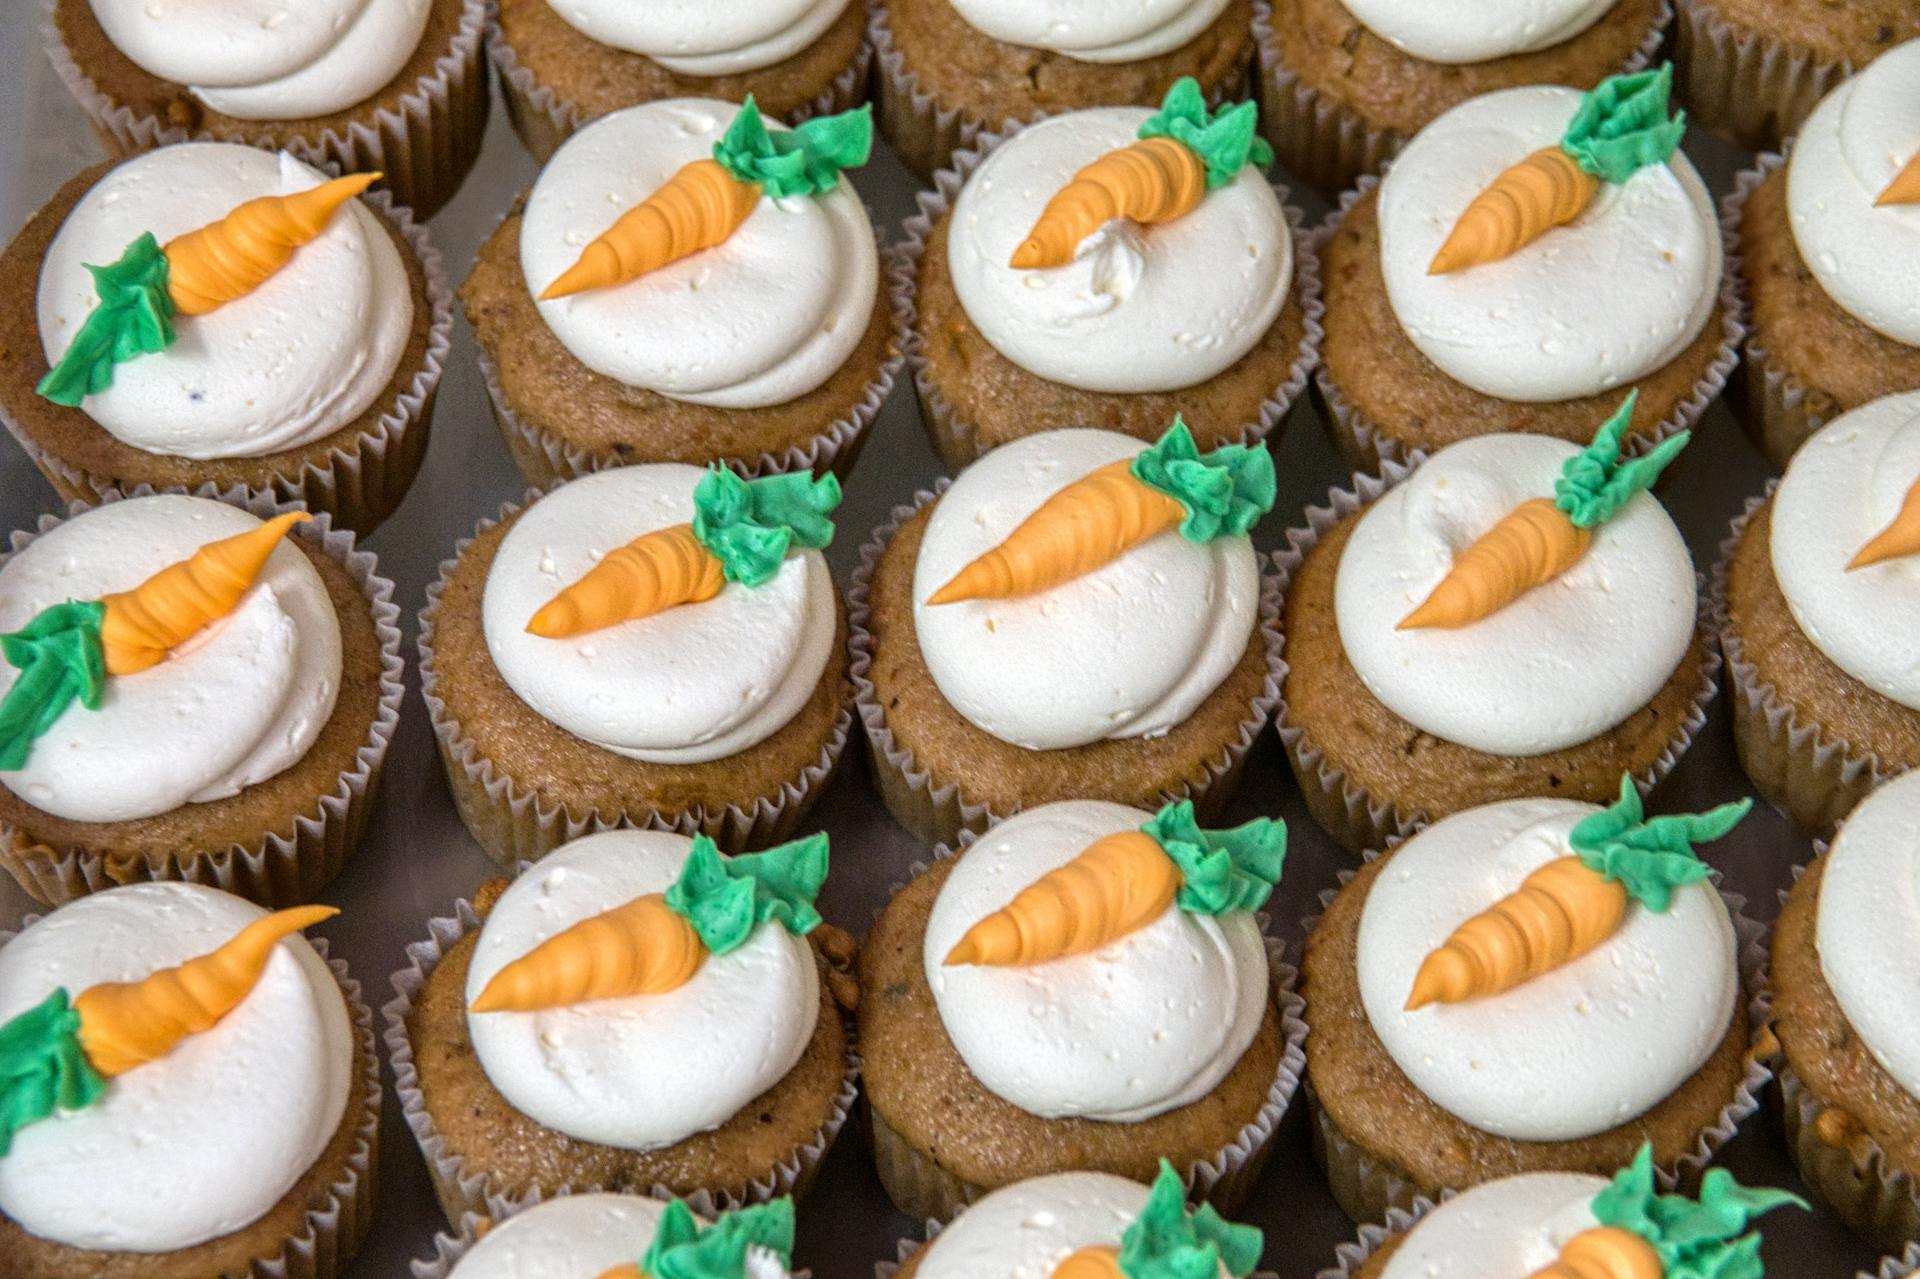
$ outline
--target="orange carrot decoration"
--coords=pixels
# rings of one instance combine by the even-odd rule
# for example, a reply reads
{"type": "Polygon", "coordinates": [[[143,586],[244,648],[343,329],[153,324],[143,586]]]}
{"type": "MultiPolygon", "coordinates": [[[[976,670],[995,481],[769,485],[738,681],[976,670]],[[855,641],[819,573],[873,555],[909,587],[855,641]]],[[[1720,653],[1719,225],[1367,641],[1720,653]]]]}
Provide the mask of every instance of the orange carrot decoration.
{"type": "Polygon", "coordinates": [[[1889,206],[1920,203],[1920,151],[1917,151],[1876,199],[1875,206],[1889,206]]]}
{"type": "Polygon", "coordinates": [[[1169,1162],[1162,1157],[1146,1203],[1122,1235],[1118,1246],[1094,1245],[1077,1249],[1055,1266],[1048,1279],[1210,1279],[1224,1272],[1231,1279],[1244,1279],[1256,1265],[1265,1243],[1261,1230],[1225,1221],[1209,1204],[1189,1211],[1184,1184],[1169,1162]]]}
{"type": "Polygon", "coordinates": [[[1910,555],[1920,551],[1920,478],[1906,491],[1900,510],[1886,527],[1861,547],[1847,565],[1848,572],[1870,566],[1888,559],[1910,555]]]}
{"type": "Polygon", "coordinates": [[[651,1244],[639,1262],[619,1265],[602,1272],[596,1279],[747,1279],[756,1270],[748,1265],[749,1254],[756,1249],[772,1255],[783,1272],[790,1268],[795,1232],[795,1218],[791,1196],[784,1196],[769,1202],[722,1212],[711,1225],[702,1226],[682,1199],[670,1200],[658,1221],[651,1244]]]}
{"type": "Polygon", "coordinates": [[[1554,1262],[1534,1274],[1530,1279],[1665,1279],[1666,1268],[1657,1250],[1642,1237],[1621,1227],[1601,1226],[1578,1233],[1562,1247],[1554,1262]]]}
{"type": "Polygon", "coordinates": [[[549,638],[564,638],[645,617],[684,604],[705,602],[718,594],[727,581],[720,561],[700,542],[690,524],[679,524],[645,534],[606,554],[592,569],[539,609],[527,623],[527,632],[549,638]]]}
{"type": "Polygon", "coordinates": [[[944,605],[971,599],[1002,599],[1037,593],[1099,569],[1136,546],[1176,527],[1195,543],[1244,534],[1273,506],[1276,488],[1273,464],[1263,445],[1226,445],[1201,456],[1184,422],[1178,418],[1159,442],[1132,458],[1099,468],[1054,493],[997,545],[966,566],[926,599],[928,605],[944,605]]]}
{"type": "Polygon", "coordinates": [[[1630,777],[1623,776],[1617,803],[1580,821],[1568,836],[1572,854],[1548,862],[1526,877],[1519,889],[1459,926],[1421,965],[1405,1007],[1411,1012],[1436,1002],[1451,1003],[1500,994],[1589,953],[1619,930],[1632,900],[1659,914],[1668,910],[1674,888],[1704,879],[1710,870],[1694,853],[1692,844],[1722,837],[1751,807],[1750,799],[1724,805],[1705,813],[1645,818],[1640,797],[1630,777]]]}
{"type": "Polygon", "coordinates": [[[1528,155],[1504,171],[1465,208],[1430,265],[1429,274],[1443,274],[1505,258],[1552,229],[1572,222],[1588,207],[1603,183],[1622,183],[1642,167],[1667,162],[1684,132],[1684,111],[1667,118],[1672,66],[1664,65],[1658,70],[1608,78],[1585,96],[1559,142],[1528,155]]]}

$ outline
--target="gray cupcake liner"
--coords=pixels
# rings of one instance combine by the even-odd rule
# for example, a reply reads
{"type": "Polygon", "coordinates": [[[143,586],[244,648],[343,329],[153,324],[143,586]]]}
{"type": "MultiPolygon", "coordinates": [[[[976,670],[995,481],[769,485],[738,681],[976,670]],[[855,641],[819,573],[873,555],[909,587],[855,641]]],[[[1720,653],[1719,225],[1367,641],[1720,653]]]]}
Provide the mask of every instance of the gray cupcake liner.
{"type": "Polygon", "coordinates": [[[1773,149],[1798,130],[1822,98],[1855,70],[1850,63],[1820,60],[1811,52],[1730,23],[1706,0],[1678,0],[1680,20],[1676,28],[1676,97],[1686,105],[1693,122],[1730,138],[1749,150],[1773,149]]]}

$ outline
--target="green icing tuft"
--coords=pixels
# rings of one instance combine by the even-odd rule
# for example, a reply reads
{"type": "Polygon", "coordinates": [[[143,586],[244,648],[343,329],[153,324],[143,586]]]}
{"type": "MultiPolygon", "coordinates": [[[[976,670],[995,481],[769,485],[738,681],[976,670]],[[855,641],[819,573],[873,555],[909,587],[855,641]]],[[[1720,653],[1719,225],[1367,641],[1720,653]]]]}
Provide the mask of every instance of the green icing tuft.
{"type": "Polygon", "coordinates": [[[1702,814],[1678,814],[1645,820],[1641,798],[1630,777],[1623,774],[1619,799],[1611,806],[1578,822],[1570,834],[1570,845],[1587,868],[1623,885],[1631,896],[1658,914],[1669,908],[1673,888],[1706,879],[1711,869],[1694,854],[1693,843],[1715,840],[1729,832],[1751,809],[1750,798],[1722,805],[1702,814]]]}
{"type": "Polygon", "coordinates": [[[1644,166],[1666,163],[1677,147],[1685,131],[1685,111],[1669,114],[1672,65],[1668,63],[1655,70],[1610,77],[1585,95],[1561,139],[1559,146],[1589,174],[1606,182],[1621,183],[1644,166]]]}
{"type": "Polygon", "coordinates": [[[767,1203],[722,1213],[712,1226],[701,1226],[681,1199],[668,1202],[639,1268],[648,1279],[744,1279],[749,1248],[759,1247],[777,1255],[783,1266],[790,1266],[795,1230],[794,1212],[791,1197],[783,1197],[767,1203]]]}
{"type": "Polygon", "coordinates": [[[1132,475],[1150,487],[1180,502],[1188,514],[1179,527],[1182,535],[1194,542],[1206,542],[1222,536],[1244,536],[1274,505],[1277,487],[1274,464],[1264,445],[1223,445],[1202,456],[1185,422],[1178,416],[1161,439],[1135,457],[1129,468],[1132,475]]]}
{"type": "Polygon", "coordinates": [[[726,954],[744,944],[759,925],[776,920],[793,935],[804,936],[823,922],[814,904],[828,872],[829,846],[828,835],[821,833],[752,854],[723,858],[710,838],[698,834],[677,881],[664,893],[667,906],[691,922],[712,955],[726,954]]]}
{"type": "Polygon", "coordinates": [[[1225,1221],[1210,1204],[1188,1212],[1185,1187],[1169,1161],[1162,1158],[1146,1204],[1122,1237],[1117,1259],[1119,1270],[1129,1279],[1215,1279],[1222,1267],[1236,1279],[1244,1279],[1256,1265],[1265,1243],[1260,1229],[1225,1221]]]}
{"type": "Polygon", "coordinates": [[[1209,831],[1198,827],[1190,799],[1164,806],[1141,830],[1160,844],[1182,873],[1183,885],[1176,898],[1179,907],[1189,913],[1215,915],[1234,910],[1256,910],[1265,904],[1282,875],[1287,836],[1285,822],[1260,817],[1230,830],[1209,831]]]}
{"type": "Polygon", "coordinates": [[[11,1141],[18,1130],[61,1111],[75,1111],[93,1104],[105,1091],[105,1082],[87,1059],[78,1039],[80,1016],[71,1007],[66,989],[58,988],[41,1003],[0,1026],[0,1157],[10,1153],[11,1141]]]}
{"type": "Polygon", "coordinates": [[[776,198],[826,194],[837,187],[842,170],[864,165],[870,156],[872,140],[871,106],[867,105],[835,115],[811,119],[790,130],[770,131],[750,94],[741,110],[713,150],[713,158],[740,181],[760,186],[767,195],[776,198]]]}
{"type": "Polygon", "coordinates": [[[1667,1279],[1761,1279],[1764,1269],[1759,1256],[1760,1237],[1757,1232],[1742,1234],[1753,1218],[1782,1206],[1808,1207],[1800,1198],[1784,1191],[1741,1187],[1725,1169],[1713,1168],[1704,1175],[1698,1200],[1681,1195],[1655,1193],[1650,1144],[1642,1144],[1631,1166],[1618,1172],[1610,1185],[1593,1199],[1590,1210],[1602,1225],[1628,1230],[1646,1240],[1661,1257],[1667,1279]]]}
{"type": "Polygon", "coordinates": [[[1564,464],[1561,477],[1554,482],[1555,504],[1577,528],[1590,529],[1611,519],[1638,493],[1649,488],[1690,440],[1690,431],[1681,431],[1665,440],[1643,457],[1622,461],[1622,446],[1638,396],[1633,390],[1612,416],[1599,428],[1590,446],[1564,464]]]}
{"type": "Polygon", "coordinates": [[[1191,75],[1178,79],[1165,96],[1160,110],[1142,124],[1136,135],[1141,139],[1165,136],[1181,143],[1198,155],[1206,167],[1209,191],[1229,182],[1248,162],[1263,169],[1274,163],[1272,148],[1257,133],[1257,106],[1251,101],[1223,107],[1217,114],[1209,112],[1199,84],[1191,75]]]}
{"type": "Polygon", "coordinates": [[[106,266],[88,265],[99,299],[63,355],[36,386],[37,393],[55,403],[76,408],[87,397],[112,385],[114,365],[142,354],[158,352],[174,342],[174,306],[168,291],[169,263],[152,233],[145,233],[130,243],[118,260],[106,266]]]}
{"type": "Polygon", "coordinates": [[[841,501],[840,482],[830,473],[817,479],[805,471],[746,480],[722,466],[711,466],[695,487],[693,529],[697,538],[722,564],[726,580],[752,587],[763,585],[776,574],[793,543],[819,550],[830,543],[836,530],[830,517],[841,501]]]}
{"type": "Polygon", "coordinates": [[[99,634],[106,606],[96,601],[72,601],[44,609],[20,630],[0,636],[0,655],[22,672],[0,701],[0,771],[23,768],[33,744],[77,700],[88,709],[98,709],[107,675],[99,634]]]}

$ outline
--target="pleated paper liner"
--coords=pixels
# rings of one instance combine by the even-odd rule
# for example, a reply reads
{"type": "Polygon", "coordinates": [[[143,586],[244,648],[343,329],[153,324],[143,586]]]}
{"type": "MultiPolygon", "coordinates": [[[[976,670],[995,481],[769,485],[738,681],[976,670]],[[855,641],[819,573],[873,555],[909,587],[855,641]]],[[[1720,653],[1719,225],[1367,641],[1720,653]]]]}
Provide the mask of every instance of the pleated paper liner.
{"type": "MultiPolygon", "coordinates": [[[[1371,1258],[1392,1238],[1406,1233],[1439,1205],[1435,1201],[1424,1196],[1417,1196],[1408,1209],[1390,1208],[1379,1223],[1360,1224],[1355,1240],[1336,1245],[1334,1265],[1320,1270],[1315,1279],[1354,1279],[1371,1258]]],[[[1453,1196],[1449,1194],[1442,1196],[1439,1202],[1444,1203],[1453,1196]]]]}
{"type": "Polygon", "coordinates": [[[1676,98],[1686,106],[1691,122],[1734,140],[1745,149],[1758,151],[1776,148],[1799,129],[1823,96],[1854,72],[1850,64],[1821,60],[1810,51],[1730,23],[1706,0],[1678,0],[1679,21],[1676,27],[1676,98]]]}

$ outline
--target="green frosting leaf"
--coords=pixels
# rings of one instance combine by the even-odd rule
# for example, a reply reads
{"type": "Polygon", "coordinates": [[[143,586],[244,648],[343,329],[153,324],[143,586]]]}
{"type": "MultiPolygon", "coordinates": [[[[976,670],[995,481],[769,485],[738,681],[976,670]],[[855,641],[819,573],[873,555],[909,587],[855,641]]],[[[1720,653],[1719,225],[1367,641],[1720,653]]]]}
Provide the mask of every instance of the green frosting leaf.
{"type": "Polygon", "coordinates": [[[760,186],[766,194],[775,198],[826,194],[836,188],[842,170],[864,165],[870,156],[872,140],[871,106],[867,105],[835,115],[810,119],[791,130],[769,131],[751,94],[713,150],[713,158],[741,181],[760,186]]]}
{"type": "Polygon", "coordinates": [[[1693,843],[1715,840],[1729,832],[1751,809],[1750,798],[1722,805],[1702,814],[1667,815],[1645,820],[1641,798],[1630,777],[1623,774],[1619,799],[1611,806],[1578,822],[1570,834],[1570,845],[1587,868],[1623,885],[1630,895],[1658,914],[1669,908],[1673,888],[1706,879],[1711,869],[1694,854],[1693,843]]]}
{"type": "Polygon", "coordinates": [[[1194,914],[1217,915],[1232,910],[1257,910],[1268,900],[1282,873],[1288,833],[1284,822],[1260,817],[1230,830],[1209,831],[1198,827],[1190,799],[1164,806],[1141,830],[1160,844],[1182,873],[1184,884],[1175,898],[1180,908],[1194,914]]]}
{"type": "Polygon", "coordinates": [[[1179,532],[1191,541],[1204,542],[1220,537],[1245,535],[1274,505],[1277,488],[1274,464],[1263,442],[1252,445],[1223,445],[1202,456],[1184,420],[1178,416],[1160,440],[1133,458],[1129,472],[1144,484],[1180,502],[1187,512],[1179,532]]]}
{"type": "Polygon", "coordinates": [[[113,381],[113,365],[143,354],[158,352],[174,342],[174,306],[168,291],[169,264],[153,234],[145,233],[130,243],[119,259],[108,266],[88,265],[100,301],[79,328],[63,356],[36,385],[37,393],[55,403],[76,408],[86,396],[106,389],[113,381]]]}
{"type": "Polygon", "coordinates": [[[19,631],[0,635],[0,655],[22,672],[0,701],[0,770],[20,769],[25,764],[34,741],[51,727],[76,699],[88,709],[98,709],[107,676],[99,633],[106,606],[100,601],[72,601],[44,609],[19,631]]]}
{"type": "Polygon", "coordinates": [[[1273,150],[1257,131],[1257,106],[1250,101],[1224,107],[1216,114],[1210,113],[1197,80],[1190,76],[1178,79],[1165,96],[1160,110],[1142,124],[1136,135],[1141,139],[1165,136],[1181,143],[1198,155],[1207,169],[1207,186],[1210,191],[1228,182],[1249,162],[1263,169],[1273,163],[1273,150]]]}
{"type": "Polygon", "coordinates": [[[695,488],[693,529],[698,540],[722,563],[725,579],[751,587],[763,585],[776,574],[793,543],[818,550],[830,544],[836,530],[830,516],[842,499],[839,481],[830,473],[817,479],[804,471],[745,480],[723,466],[711,466],[695,488]]]}
{"type": "Polygon", "coordinates": [[[790,1265],[795,1233],[794,1212],[791,1197],[783,1197],[767,1203],[722,1213],[712,1226],[701,1227],[683,1201],[671,1199],[662,1215],[651,1243],[639,1265],[647,1279],[744,1279],[749,1248],[758,1247],[776,1254],[784,1267],[790,1265]]]}
{"type": "Polygon", "coordinates": [[[1622,183],[1642,166],[1665,163],[1677,147],[1685,131],[1685,111],[1669,114],[1672,67],[1669,62],[1654,70],[1610,77],[1584,96],[1559,145],[1585,172],[1606,182],[1622,183]]]}
{"type": "Polygon", "coordinates": [[[78,1039],[80,1015],[70,1007],[67,990],[58,987],[41,1003],[0,1026],[0,1157],[10,1153],[11,1141],[18,1130],[60,1111],[80,1110],[94,1103],[105,1090],[105,1081],[88,1061],[78,1039]]]}
{"type": "Polygon", "coordinates": [[[1555,503],[1577,528],[1592,528],[1613,518],[1633,496],[1650,487],[1690,440],[1690,431],[1676,432],[1643,457],[1622,461],[1622,445],[1638,398],[1636,389],[1599,429],[1588,447],[1563,465],[1561,477],[1554,483],[1555,503]]]}
{"type": "Polygon", "coordinates": [[[1265,1242],[1258,1228],[1226,1222],[1210,1204],[1188,1212],[1184,1185],[1169,1161],[1162,1157],[1147,1203],[1122,1236],[1117,1262],[1126,1279],[1215,1279],[1222,1265],[1236,1279],[1244,1279],[1256,1266],[1265,1242]]]}
{"type": "Polygon", "coordinates": [[[1601,1224],[1629,1230],[1649,1242],[1662,1259],[1666,1279],[1761,1279],[1763,1267],[1759,1257],[1759,1233],[1742,1234],[1752,1219],[1778,1207],[1791,1205],[1806,1209],[1807,1203],[1785,1191],[1741,1187],[1724,1168],[1710,1169],[1703,1178],[1700,1199],[1655,1192],[1650,1145],[1643,1144],[1631,1165],[1617,1173],[1610,1185],[1593,1199],[1590,1209],[1601,1224]]]}
{"type": "Polygon", "coordinates": [[[794,936],[804,936],[823,922],[814,904],[828,872],[829,842],[825,832],[755,853],[723,858],[710,838],[698,834],[677,881],[664,894],[666,905],[691,923],[712,955],[726,954],[744,944],[759,925],[776,920],[794,936]]]}

